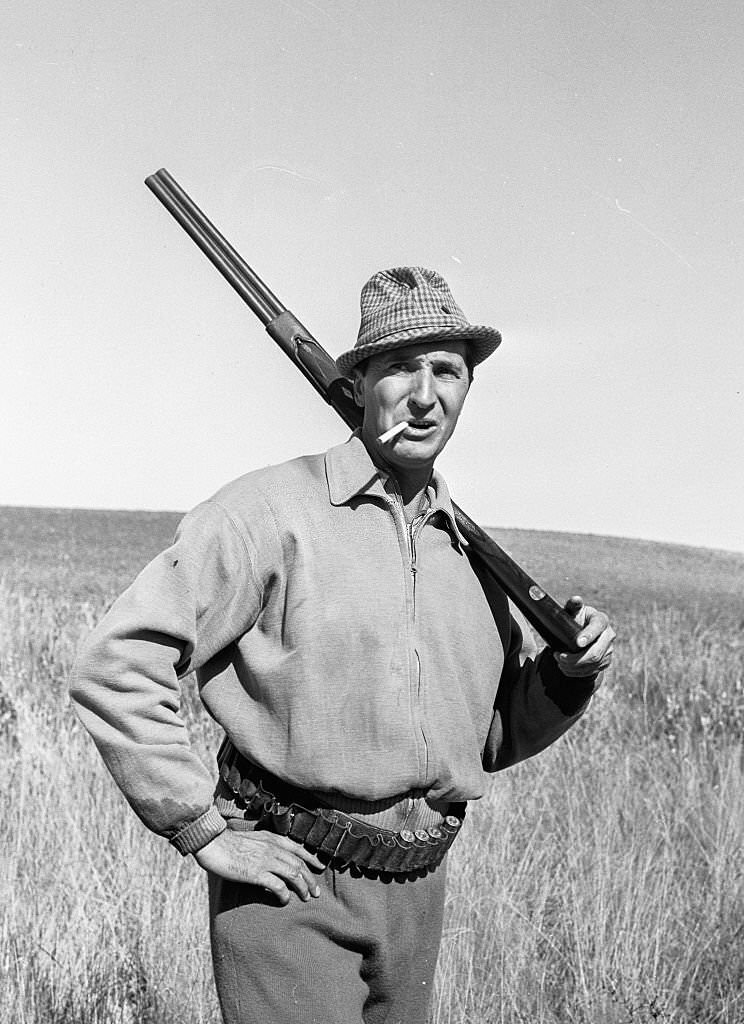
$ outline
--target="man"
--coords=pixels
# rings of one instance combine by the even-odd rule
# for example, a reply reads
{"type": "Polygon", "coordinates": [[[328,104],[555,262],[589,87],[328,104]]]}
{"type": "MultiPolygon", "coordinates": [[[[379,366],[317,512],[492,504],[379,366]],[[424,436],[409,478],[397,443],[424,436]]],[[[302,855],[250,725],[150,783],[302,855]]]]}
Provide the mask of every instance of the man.
{"type": "Polygon", "coordinates": [[[71,695],[116,780],[143,822],[208,871],[214,971],[224,1018],[230,1024],[261,1022],[342,1024],[423,1023],[441,934],[446,855],[461,826],[466,801],[483,795],[488,774],[542,750],[580,717],[611,655],[614,634],[605,615],[573,599],[583,647],[581,654],[536,653],[527,628],[500,593],[483,592],[456,526],[446,485],[433,466],[455,427],[472,381],[472,372],[502,341],[497,330],[469,325],[440,275],[417,267],[378,272],[363,289],[358,344],[338,360],[341,371],[353,377],[355,400],[364,411],[362,430],[332,450],[247,474],[185,516],[173,545],[151,563],[99,624],[78,661],[71,695]],[[203,702],[227,735],[220,752],[218,790],[189,744],[179,713],[179,677],[196,668],[203,702]]]}

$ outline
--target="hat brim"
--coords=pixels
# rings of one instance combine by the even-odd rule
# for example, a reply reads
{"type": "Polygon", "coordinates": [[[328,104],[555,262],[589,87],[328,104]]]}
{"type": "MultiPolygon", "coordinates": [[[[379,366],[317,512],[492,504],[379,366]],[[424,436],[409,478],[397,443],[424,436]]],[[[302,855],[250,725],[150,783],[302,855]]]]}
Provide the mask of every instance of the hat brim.
{"type": "Polygon", "coordinates": [[[380,340],[357,346],[339,356],[336,360],[337,367],[344,376],[348,376],[353,368],[370,357],[390,350],[414,344],[458,340],[466,342],[472,353],[472,364],[477,365],[493,353],[502,341],[500,332],[493,328],[482,326],[469,325],[460,327],[441,327],[429,329],[414,328],[397,332],[380,340]]]}

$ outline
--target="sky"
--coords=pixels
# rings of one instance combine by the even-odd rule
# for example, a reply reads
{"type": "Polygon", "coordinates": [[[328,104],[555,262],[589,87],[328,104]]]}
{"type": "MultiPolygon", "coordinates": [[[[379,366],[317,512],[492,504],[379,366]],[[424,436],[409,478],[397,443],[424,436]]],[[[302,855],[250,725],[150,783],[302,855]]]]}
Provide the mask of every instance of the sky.
{"type": "Polygon", "coordinates": [[[505,338],[500,349],[479,368],[458,429],[440,464],[456,501],[482,525],[608,534],[744,551],[744,344],[743,11],[739,3],[543,0],[533,2],[292,0],[274,2],[56,0],[54,5],[16,5],[3,19],[0,83],[0,209],[6,240],[0,260],[3,388],[0,505],[186,510],[244,471],[338,444],[348,432],[264,333],[264,329],[142,183],[146,176],[165,165],[282,300],[335,357],[355,343],[360,286],[378,269],[409,264],[439,269],[472,323],[496,326],[505,338]]]}

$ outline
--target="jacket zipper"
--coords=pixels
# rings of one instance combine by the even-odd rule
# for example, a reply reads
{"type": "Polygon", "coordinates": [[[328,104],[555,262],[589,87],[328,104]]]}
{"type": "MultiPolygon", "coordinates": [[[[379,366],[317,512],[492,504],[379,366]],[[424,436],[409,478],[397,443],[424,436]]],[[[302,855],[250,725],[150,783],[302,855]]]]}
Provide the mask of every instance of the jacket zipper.
{"type": "Polygon", "coordinates": [[[419,652],[414,644],[416,605],[416,577],[418,569],[417,564],[416,543],[417,535],[433,511],[429,508],[421,518],[409,524],[405,520],[402,497],[396,489],[390,503],[395,520],[398,514],[403,523],[408,563],[408,571],[411,582],[411,602],[409,631],[411,649],[415,665],[415,689],[413,694],[418,728],[423,745],[424,763],[422,784],[426,785],[429,769],[429,743],[422,723],[421,692],[421,684],[422,670],[419,652]]]}
{"type": "Polygon", "coordinates": [[[413,598],[413,616],[415,620],[416,608],[416,584],[417,566],[416,539],[431,514],[431,509],[429,509],[406,526],[406,532],[408,544],[409,563],[409,567],[412,578],[413,598]]]}

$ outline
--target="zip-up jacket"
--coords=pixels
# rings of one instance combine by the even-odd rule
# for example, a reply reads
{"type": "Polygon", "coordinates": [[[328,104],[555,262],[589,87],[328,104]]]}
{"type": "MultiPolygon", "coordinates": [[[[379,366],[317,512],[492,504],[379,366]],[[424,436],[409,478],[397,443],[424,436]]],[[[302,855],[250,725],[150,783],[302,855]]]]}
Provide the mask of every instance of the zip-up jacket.
{"type": "Polygon", "coordinates": [[[334,796],[372,802],[411,793],[439,801],[465,801],[482,796],[487,775],[540,751],[564,732],[584,710],[595,680],[569,680],[561,675],[549,650],[538,656],[528,628],[499,591],[485,593],[469,562],[443,478],[435,471],[428,492],[431,507],[409,528],[393,481],[374,466],[360,437],[356,434],[330,451],[248,473],[184,516],[172,545],[152,561],[110,609],[80,652],[71,686],[72,700],[120,788],[146,825],[185,852],[194,852],[221,832],[225,823],[212,803],[213,779],[191,746],[179,710],[179,678],[196,669],[202,702],[241,753],[271,773],[332,803],[334,796]]]}

